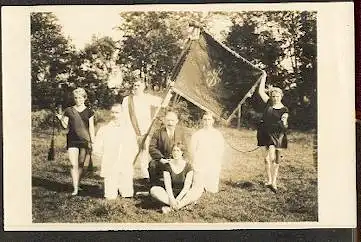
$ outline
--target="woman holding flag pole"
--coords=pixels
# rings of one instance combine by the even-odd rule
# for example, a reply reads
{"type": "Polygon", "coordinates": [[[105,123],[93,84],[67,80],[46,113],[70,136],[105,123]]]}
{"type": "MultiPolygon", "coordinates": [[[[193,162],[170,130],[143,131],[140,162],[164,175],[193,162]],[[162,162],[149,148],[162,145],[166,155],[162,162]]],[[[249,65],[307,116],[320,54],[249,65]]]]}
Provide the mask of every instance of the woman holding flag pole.
{"type": "Polygon", "coordinates": [[[259,94],[261,98],[266,105],[263,115],[263,119],[257,133],[258,146],[265,146],[267,153],[265,159],[265,167],[268,181],[264,184],[272,189],[271,190],[275,192],[277,191],[277,180],[279,165],[282,158],[281,154],[281,150],[287,147],[287,141],[286,130],[288,127],[288,109],[283,105],[282,101],[283,93],[281,89],[276,87],[271,87],[269,90],[269,95],[266,94],[265,85],[267,75],[265,71],[263,71],[259,89],[259,94]]]}

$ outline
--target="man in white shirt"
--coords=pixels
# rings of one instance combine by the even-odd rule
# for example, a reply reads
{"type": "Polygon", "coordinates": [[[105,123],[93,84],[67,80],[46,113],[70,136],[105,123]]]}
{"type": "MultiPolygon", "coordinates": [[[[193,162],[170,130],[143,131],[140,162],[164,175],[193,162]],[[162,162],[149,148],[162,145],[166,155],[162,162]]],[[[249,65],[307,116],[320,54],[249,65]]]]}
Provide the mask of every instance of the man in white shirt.
{"type": "Polygon", "coordinates": [[[99,128],[93,146],[93,154],[95,159],[101,163],[101,169],[100,176],[104,178],[104,197],[108,199],[116,199],[119,191],[122,197],[132,197],[134,192],[133,185],[133,163],[134,157],[138,151],[138,147],[135,134],[130,124],[125,122],[124,117],[120,103],[116,103],[111,107],[112,120],[107,124],[99,128]]]}
{"type": "MultiPolygon", "coordinates": [[[[141,176],[146,179],[149,178],[148,168],[148,164],[150,160],[148,149],[149,149],[149,139],[143,140],[152,122],[152,107],[159,107],[162,103],[162,99],[159,97],[145,93],[144,94],[145,84],[142,80],[137,80],[133,85],[132,94],[124,98],[122,105],[125,115],[128,120],[132,125],[137,136],[138,144],[143,147],[139,147],[140,151],[137,161],[140,161],[141,176]]],[[[164,106],[168,105],[171,95],[168,95],[163,103],[164,106]]]]}
{"type": "Polygon", "coordinates": [[[192,135],[190,149],[191,147],[191,153],[193,160],[193,164],[195,179],[199,186],[203,186],[206,191],[214,193],[218,192],[219,188],[219,181],[222,161],[223,157],[224,149],[224,140],[223,136],[220,131],[213,127],[214,121],[213,117],[211,113],[206,113],[203,117],[203,128],[197,131],[192,135]]]}

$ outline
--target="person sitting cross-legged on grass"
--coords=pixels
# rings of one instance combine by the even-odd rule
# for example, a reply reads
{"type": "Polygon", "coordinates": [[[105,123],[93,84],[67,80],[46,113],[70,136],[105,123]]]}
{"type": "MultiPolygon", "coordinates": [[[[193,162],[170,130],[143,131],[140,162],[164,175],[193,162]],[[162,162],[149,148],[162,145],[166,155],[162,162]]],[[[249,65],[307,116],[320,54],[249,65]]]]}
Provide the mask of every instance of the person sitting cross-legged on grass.
{"type": "Polygon", "coordinates": [[[153,186],[150,190],[150,195],[157,200],[167,205],[162,208],[163,213],[167,213],[172,210],[177,210],[199,199],[201,192],[197,192],[196,190],[191,188],[193,177],[193,169],[190,163],[183,159],[184,146],[180,143],[173,145],[172,154],[173,159],[169,159],[169,163],[165,164],[163,173],[164,179],[164,187],[158,186],[153,186]]]}
{"type": "Polygon", "coordinates": [[[126,120],[122,111],[122,107],[120,103],[117,103],[112,106],[111,110],[112,120],[104,126],[100,127],[97,133],[94,144],[93,153],[96,159],[101,160],[101,171],[100,176],[104,178],[104,197],[108,199],[116,199],[118,195],[118,190],[122,197],[132,197],[134,192],[133,183],[133,160],[138,150],[138,146],[135,134],[130,124],[126,120]]]}

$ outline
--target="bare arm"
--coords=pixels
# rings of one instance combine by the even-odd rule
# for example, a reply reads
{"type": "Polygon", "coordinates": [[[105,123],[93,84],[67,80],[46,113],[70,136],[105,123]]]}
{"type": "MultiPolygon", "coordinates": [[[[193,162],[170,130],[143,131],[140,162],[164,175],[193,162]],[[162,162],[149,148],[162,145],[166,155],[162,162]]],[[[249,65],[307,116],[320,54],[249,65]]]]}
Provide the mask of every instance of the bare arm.
{"type": "Polygon", "coordinates": [[[171,177],[169,172],[165,171],[163,172],[165,188],[169,198],[170,202],[170,206],[173,207],[176,205],[176,201],[173,192],[173,190],[171,182],[171,177]]]}
{"type": "Polygon", "coordinates": [[[284,113],[281,117],[281,121],[283,125],[287,130],[288,127],[288,115],[289,117],[288,113],[284,113]]]}
{"type": "Polygon", "coordinates": [[[60,120],[61,124],[63,127],[63,128],[67,128],[68,126],[69,119],[68,117],[58,113],[57,115],[56,113],[56,117],[60,120]]]}
{"type": "Polygon", "coordinates": [[[261,81],[260,83],[259,90],[259,94],[262,100],[266,103],[268,101],[269,97],[266,93],[265,90],[265,84],[267,75],[265,71],[262,71],[261,81]]]}
{"type": "Polygon", "coordinates": [[[178,203],[186,194],[187,194],[190,189],[192,183],[193,177],[193,171],[189,171],[186,176],[186,177],[183,188],[179,194],[176,199],[178,203]]]}

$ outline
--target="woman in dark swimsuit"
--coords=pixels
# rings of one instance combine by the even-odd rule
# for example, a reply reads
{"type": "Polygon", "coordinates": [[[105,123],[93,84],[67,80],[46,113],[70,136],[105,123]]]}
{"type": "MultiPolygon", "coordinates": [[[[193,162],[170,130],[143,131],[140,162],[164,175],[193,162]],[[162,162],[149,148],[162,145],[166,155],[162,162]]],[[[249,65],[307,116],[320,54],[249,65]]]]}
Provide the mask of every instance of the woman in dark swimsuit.
{"type": "Polygon", "coordinates": [[[267,153],[265,159],[265,166],[268,180],[265,184],[271,188],[275,193],[277,190],[277,180],[279,165],[282,157],[281,154],[281,150],[287,148],[287,141],[286,130],[288,126],[288,109],[282,103],[283,91],[279,88],[271,88],[269,92],[270,97],[266,94],[265,89],[266,73],[263,72],[259,90],[259,95],[266,104],[265,110],[263,116],[263,122],[258,130],[257,134],[258,146],[265,146],[267,153]]]}
{"type": "Polygon", "coordinates": [[[82,173],[85,160],[90,158],[91,142],[94,138],[94,112],[87,107],[86,107],[84,103],[87,97],[86,91],[82,88],[78,88],[73,91],[73,93],[75,104],[74,106],[66,108],[63,113],[59,113],[56,115],[59,120],[64,128],[68,128],[67,141],[68,156],[72,166],[71,173],[74,189],[72,195],[76,195],[78,194],[80,178],[82,173]]]}
{"type": "MultiPolygon", "coordinates": [[[[167,205],[162,208],[163,213],[167,213],[173,209],[178,209],[186,205],[183,199],[190,196],[186,196],[189,192],[191,188],[193,177],[193,168],[188,162],[183,159],[184,146],[179,143],[174,145],[172,149],[172,153],[173,159],[170,159],[169,162],[164,165],[164,169],[163,173],[164,179],[164,187],[158,186],[153,186],[150,190],[150,195],[157,200],[167,205]]],[[[187,198],[187,201],[191,202],[192,199],[187,198]]]]}

